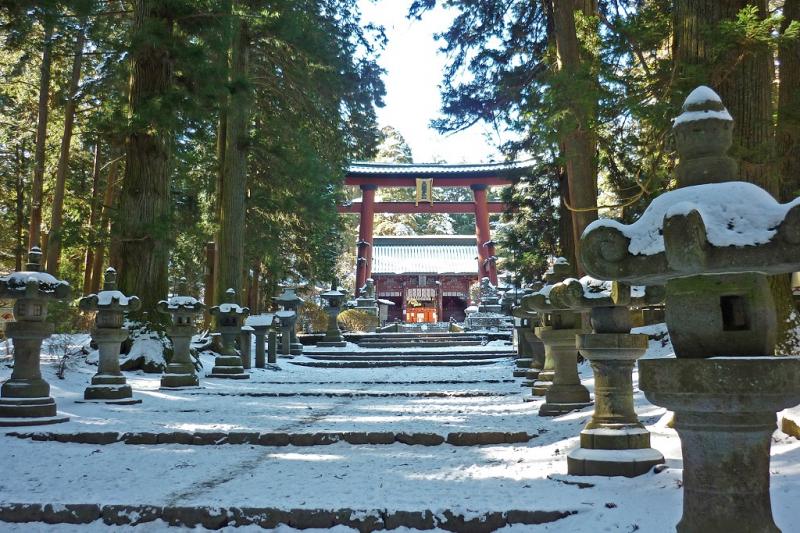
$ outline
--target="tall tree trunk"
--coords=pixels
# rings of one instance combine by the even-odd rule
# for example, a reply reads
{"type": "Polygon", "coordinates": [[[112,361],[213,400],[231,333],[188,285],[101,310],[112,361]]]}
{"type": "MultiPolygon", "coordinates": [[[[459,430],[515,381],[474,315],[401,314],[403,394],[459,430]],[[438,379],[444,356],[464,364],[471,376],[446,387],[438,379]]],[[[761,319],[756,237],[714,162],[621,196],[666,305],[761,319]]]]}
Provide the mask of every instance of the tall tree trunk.
{"type": "MultiPolygon", "coordinates": [[[[767,12],[767,0],[675,0],[673,15],[674,32],[673,41],[673,53],[676,66],[676,80],[675,95],[681,98],[697,85],[709,85],[717,91],[734,119],[733,144],[730,154],[739,161],[739,179],[757,184],[775,196],[779,196],[780,186],[775,161],[772,96],[772,53],[766,48],[747,50],[736,48],[719,57],[714,56],[715,31],[723,20],[733,20],[745,6],[755,5],[763,17],[767,12]]],[[[792,342],[791,335],[794,308],[789,275],[770,276],[769,281],[776,307],[779,328],[777,350],[783,353],[792,342]]]]}
{"type": "Polygon", "coordinates": [[[16,152],[17,170],[15,184],[15,270],[21,272],[25,255],[25,244],[23,232],[25,209],[24,197],[25,189],[24,173],[26,172],[26,163],[25,158],[26,148],[24,142],[16,148],[16,152]]]}
{"type": "MultiPolygon", "coordinates": [[[[786,202],[800,195],[800,40],[794,40],[781,47],[779,51],[780,77],[778,107],[778,127],[776,141],[781,180],[780,195],[779,200],[786,202]]],[[[783,9],[784,20],[781,31],[785,31],[791,21],[796,21],[800,24],[800,0],[786,0],[783,9]]]]}
{"type": "Polygon", "coordinates": [[[56,181],[51,214],[51,219],[46,264],[47,272],[54,275],[58,274],[61,249],[63,217],[63,209],[66,181],[69,169],[70,151],[81,71],[85,34],[86,19],[84,18],[80,24],[75,45],[75,55],[68,90],[68,98],[65,110],[64,127],[56,176],[56,181]]]}
{"type": "MultiPolygon", "coordinates": [[[[100,237],[95,251],[91,268],[91,283],[88,292],[95,293],[99,290],[103,272],[106,243],[114,237],[109,235],[110,231],[110,214],[114,205],[115,192],[117,188],[118,161],[118,157],[112,148],[111,153],[112,159],[106,181],[105,189],[101,208],[100,221],[98,226],[100,237]]],[[[116,257],[117,255],[111,245],[109,245],[111,257],[116,257]]]]}
{"type": "Polygon", "coordinates": [[[173,26],[169,8],[157,0],[137,0],[134,4],[134,33],[133,42],[137,43],[131,52],[132,66],[129,97],[131,118],[130,131],[126,140],[126,163],[119,205],[119,216],[115,217],[114,230],[119,239],[119,286],[122,291],[139,296],[142,301],[141,316],[153,323],[161,318],[155,310],[157,302],[168,295],[168,275],[170,215],[169,176],[171,148],[173,140],[172,122],[175,110],[170,107],[168,95],[173,84],[173,68],[169,42],[172,38],[173,26]]]}
{"type": "Polygon", "coordinates": [[[49,108],[49,94],[51,71],[51,62],[53,22],[46,14],[43,18],[43,27],[44,31],[42,59],[40,73],[37,126],[31,199],[31,207],[28,236],[28,247],[41,246],[41,233],[44,169],[45,165],[47,128],[49,108]]]}
{"type": "Polygon", "coordinates": [[[250,141],[250,111],[252,103],[252,94],[248,76],[249,50],[249,33],[246,21],[242,18],[234,22],[235,28],[231,58],[230,103],[227,115],[226,142],[220,212],[220,228],[217,252],[217,301],[222,301],[222,296],[228,288],[234,288],[239,299],[243,298],[242,273],[244,266],[244,239],[247,174],[247,158],[250,141]]]}
{"type": "Polygon", "coordinates": [[[591,95],[597,95],[597,82],[596,75],[591,67],[591,58],[583,56],[575,22],[575,11],[592,16],[596,7],[595,3],[587,0],[558,0],[553,2],[553,16],[558,62],[558,84],[554,89],[568,115],[559,126],[568,181],[573,237],[577,270],[579,274],[584,273],[580,262],[579,243],[580,237],[587,225],[597,219],[597,139],[594,131],[598,104],[591,95]]]}
{"type": "Polygon", "coordinates": [[[100,145],[98,141],[95,145],[92,176],[92,193],[88,226],[87,244],[85,253],[84,268],[83,295],[88,294],[92,284],[92,267],[94,260],[94,256],[95,248],[98,244],[97,240],[98,230],[97,226],[100,212],[102,208],[100,204],[100,145]]]}

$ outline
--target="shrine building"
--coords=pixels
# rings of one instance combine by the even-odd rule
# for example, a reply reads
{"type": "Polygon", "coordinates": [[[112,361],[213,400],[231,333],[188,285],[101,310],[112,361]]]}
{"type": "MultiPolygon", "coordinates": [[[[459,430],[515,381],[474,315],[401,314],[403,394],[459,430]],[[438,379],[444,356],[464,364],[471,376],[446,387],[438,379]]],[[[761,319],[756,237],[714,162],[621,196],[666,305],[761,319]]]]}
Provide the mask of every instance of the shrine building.
{"type": "Polygon", "coordinates": [[[464,309],[469,305],[469,287],[477,281],[475,237],[470,235],[452,236],[376,236],[373,240],[373,262],[371,276],[376,285],[376,296],[381,299],[392,301],[395,305],[388,308],[388,321],[419,322],[445,322],[451,319],[461,322],[465,317],[464,309]]]}
{"type": "Polygon", "coordinates": [[[388,318],[412,322],[442,322],[453,318],[463,321],[463,311],[467,304],[470,283],[487,276],[493,285],[497,285],[495,243],[492,239],[489,222],[490,214],[502,213],[506,207],[502,202],[489,202],[487,191],[490,186],[510,186],[515,178],[525,174],[535,165],[533,161],[505,163],[448,165],[435,164],[353,163],[345,175],[345,185],[358,186],[362,192],[362,199],[339,207],[339,213],[359,214],[359,237],[357,243],[356,287],[362,287],[368,278],[376,279],[377,297],[395,302],[388,318]],[[374,213],[470,213],[475,215],[475,236],[420,237],[374,237],[374,213]],[[417,202],[375,202],[376,190],[390,187],[415,187],[417,202]],[[469,187],[473,193],[473,202],[434,201],[433,189],[439,187],[469,187]],[[416,310],[409,314],[409,307],[416,310]]]}

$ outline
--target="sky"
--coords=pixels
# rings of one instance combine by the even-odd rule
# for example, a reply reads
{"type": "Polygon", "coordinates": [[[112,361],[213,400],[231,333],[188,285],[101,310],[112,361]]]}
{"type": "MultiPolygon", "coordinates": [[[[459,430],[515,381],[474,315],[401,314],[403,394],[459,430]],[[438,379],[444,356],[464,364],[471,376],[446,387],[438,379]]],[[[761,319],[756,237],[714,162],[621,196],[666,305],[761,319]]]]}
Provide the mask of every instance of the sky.
{"type": "Polygon", "coordinates": [[[415,163],[421,163],[442,160],[448,163],[476,163],[498,161],[502,159],[498,151],[493,148],[497,138],[492,129],[481,123],[461,132],[444,136],[430,127],[430,121],[440,116],[441,99],[439,89],[447,58],[437,50],[442,46],[433,38],[436,33],[446,30],[455,15],[454,10],[446,10],[440,7],[424,15],[421,21],[405,18],[412,0],[359,0],[364,21],[384,26],[389,43],[381,54],[379,63],[386,71],[384,78],[386,88],[385,107],[377,110],[380,127],[392,126],[402,134],[411,148],[415,163]],[[487,142],[484,136],[488,133],[494,137],[495,142],[487,142]]]}

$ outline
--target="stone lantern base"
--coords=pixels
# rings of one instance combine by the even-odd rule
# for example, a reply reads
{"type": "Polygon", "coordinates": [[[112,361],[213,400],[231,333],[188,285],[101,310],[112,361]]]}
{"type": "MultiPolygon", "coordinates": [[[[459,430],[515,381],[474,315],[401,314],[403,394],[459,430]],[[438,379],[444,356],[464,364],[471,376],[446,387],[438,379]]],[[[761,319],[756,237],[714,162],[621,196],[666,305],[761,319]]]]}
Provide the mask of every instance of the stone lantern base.
{"type": "Polygon", "coordinates": [[[55,401],[50,395],[50,386],[41,376],[39,361],[42,340],[52,333],[52,325],[40,322],[12,322],[6,325],[6,335],[12,339],[14,347],[14,369],[10,378],[0,386],[0,427],[8,427],[53,424],[69,421],[68,417],[58,415],[55,401]]]}
{"type": "Polygon", "coordinates": [[[192,363],[183,363],[177,362],[168,364],[164,374],[162,375],[160,388],[165,389],[176,389],[194,387],[199,387],[199,379],[195,372],[194,367],[192,363]]]}
{"type": "Polygon", "coordinates": [[[632,371],[636,360],[645,354],[648,344],[648,336],[623,333],[595,333],[578,336],[577,346],[581,354],[590,360],[595,375],[595,410],[592,417],[580,434],[580,447],[570,452],[567,458],[568,474],[575,475],[625,476],[633,477],[646,473],[654,466],[665,462],[662,454],[650,447],[650,433],[639,421],[634,409],[632,377],[632,371]]]}
{"type": "Polygon", "coordinates": [[[235,379],[249,379],[250,375],[244,371],[241,358],[237,355],[218,355],[215,359],[215,365],[210,373],[206,376],[212,378],[235,379]]]}
{"type": "Polygon", "coordinates": [[[674,426],[681,440],[683,459],[683,516],[677,526],[678,532],[723,532],[730,533],[779,532],[772,515],[769,488],[769,468],[771,439],[776,427],[776,412],[800,403],[800,359],[792,357],[731,357],[702,359],[653,359],[640,361],[640,387],[650,402],[674,411],[674,426]]]}
{"type": "Polygon", "coordinates": [[[344,341],[321,341],[316,344],[316,346],[321,347],[346,347],[347,343],[344,341]]]}
{"type": "MultiPolygon", "coordinates": [[[[522,357],[515,360],[516,367],[513,371],[513,377],[525,377],[530,369],[533,360],[532,358],[522,357]]],[[[530,387],[533,385],[528,383],[527,381],[523,381],[521,386],[526,387],[530,387]]]]}
{"type": "MultiPolygon", "coordinates": [[[[69,421],[69,417],[58,415],[55,400],[50,397],[34,398],[25,398],[5,397],[7,393],[4,389],[3,396],[0,400],[0,427],[11,427],[55,424],[69,421]]],[[[3,385],[3,389],[9,382],[3,385]]]]}
{"type": "MultiPolygon", "coordinates": [[[[551,385],[545,391],[546,400],[539,410],[539,416],[557,416],[592,405],[588,389],[580,383],[580,379],[577,370],[577,359],[576,336],[583,331],[579,329],[549,329],[542,332],[541,336],[545,346],[549,347],[554,367],[554,372],[551,385]]],[[[539,376],[540,381],[544,370],[539,376]]],[[[533,393],[536,394],[536,386],[533,393]]]]}
{"type": "Polygon", "coordinates": [[[131,386],[126,383],[125,377],[121,373],[117,374],[98,374],[93,375],[91,381],[91,385],[86,388],[84,394],[84,401],[126,405],[142,403],[142,400],[133,398],[131,386]]]}

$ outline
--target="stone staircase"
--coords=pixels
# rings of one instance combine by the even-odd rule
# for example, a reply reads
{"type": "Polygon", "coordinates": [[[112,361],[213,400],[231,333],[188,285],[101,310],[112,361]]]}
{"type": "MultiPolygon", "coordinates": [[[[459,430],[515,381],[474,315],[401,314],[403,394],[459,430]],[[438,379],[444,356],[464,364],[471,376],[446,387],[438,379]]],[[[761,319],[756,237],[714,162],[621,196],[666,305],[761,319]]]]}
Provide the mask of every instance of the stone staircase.
{"type": "Polygon", "coordinates": [[[292,360],[291,364],[300,366],[322,368],[369,368],[392,367],[461,366],[489,365],[514,356],[513,347],[509,341],[507,345],[487,348],[488,336],[468,333],[421,332],[413,333],[378,333],[360,336],[356,341],[358,350],[307,348],[304,360],[292,360]]]}

